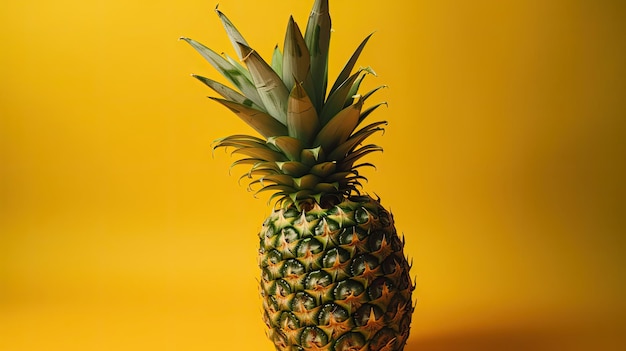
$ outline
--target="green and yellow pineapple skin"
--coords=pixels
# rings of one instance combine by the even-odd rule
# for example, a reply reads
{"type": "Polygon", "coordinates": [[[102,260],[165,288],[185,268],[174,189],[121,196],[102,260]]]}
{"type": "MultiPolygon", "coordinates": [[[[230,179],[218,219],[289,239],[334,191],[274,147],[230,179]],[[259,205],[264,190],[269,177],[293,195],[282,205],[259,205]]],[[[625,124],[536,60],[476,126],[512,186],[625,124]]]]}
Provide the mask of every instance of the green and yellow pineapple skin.
{"type": "Polygon", "coordinates": [[[404,244],[397,235],[392,216],[379,202],[368,196],[354,196],[325,210],[316,204],[300,210],[294,207],[275,210],[265,222],[260,233],[259,265],[262,271],[260,284],[263,298],[264,320],[269,329],[269,337],[279,351],[323,350],[336,351],[402,351],[408,337],[413,307],[411,295],[414,288],[409,275],[409,265],[403,253],[404,244]]]}

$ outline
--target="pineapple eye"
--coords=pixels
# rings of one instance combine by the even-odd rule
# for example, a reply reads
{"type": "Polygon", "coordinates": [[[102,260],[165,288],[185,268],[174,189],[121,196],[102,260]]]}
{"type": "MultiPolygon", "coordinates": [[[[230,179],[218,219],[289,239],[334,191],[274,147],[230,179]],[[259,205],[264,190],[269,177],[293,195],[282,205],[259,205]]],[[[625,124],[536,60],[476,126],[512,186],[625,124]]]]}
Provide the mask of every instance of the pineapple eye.
{"type": "Polygon", "coordinates": [[[372,283],[368,288],[368,294],[372,300],[374,300],[383,297],[383,298],[388,295],[392,295],[396,292],[392,282],[388,279],[384,277],[380,277],[375,280],[372,283]]]}
{"type": "Polygon", "coordinates": [[[331,325],[331,323],[336,322],[341,323],[348,319],[350,316],[347,311],[343,308],[335,304],[325,304],[318,316],[319,325],[331,325]]]}
{"type": "Polygon", "coordinates": [[[291,292],[291,288],[289,284],[285,281],[281,279],[276,282],[275,291],[275,292],[283,297],[284,297],[288,296],[291,292]]]}
{"type": "Polygon", "coordinates": [[[296,294],[291,302],[291,310],[299,312],[305,312],[314,309],[316,306],[316,302],[314,298],[308,294],[304,292],[298,292],[296,294]]]}
{"type": "Polygon", "coordinates": [[[376,320],[380,319],[384,314],[382,310],[378,307],[374,305],[364,304],[355,312],[354,317],[355,322],[358,326],[362,326],[367,324],[369,319],[372,317],[376,320]]]}
{"type": "Polygon", "coordinates": [[[313,238],[304,238],[301,242],[297,250],[297,257],[306,257],[311,254],[315,254],[320,253],[323,249],[323,245],[317,240],[313,238]]]}
{"type": "Polygon", "coordinates": [[[305,328],[302,332],[301,337],[301,342],[302,346],[308,349],[315,347],[315,349],[325,346],[328,342],[328,336],[320,328],[310,326],[305,328]]]}
{"type": "Polygon", "coordinates": [[[357,228],[353,228],[353,230],[344,230],[339,236],[339,244],[342,245],[348,245],[353,243],[354,236],[356,235],[356,236],[359,241],[364,239],[365,238],[367,234],[364,234],[360,232],[357,228]]]}
{"type": "Polygon", "coordinates": [[[299,327],[299,321],[293,313],[284,311],[281,315],[279,322],[281,327],[292,330],[298,329],[299,327]]]}
{"type": "Polygon", "coordinates": [[[267,260],[268,264],[276,264],[282,261],[282,255],[278,250],[274,249],[267,254],[267,260]]]}
{"type": "Polygon", "coordinates": [[[335,266],[345,262],[350,259],[350,254],[347,250],[340,248],[334,248],[329,250],[326,254],[323,259],[323,268],[331,268],[335,266]]]}
{"type": "Polygon", "coordinates": [[[365,208],[361,207],[355,210],[355,219],[358,224],[365,224],[370,221],[371,217],[369,213],[365,208]]]}
{"type": "Polygon", "coordinates": [[[319,270],[309,273],[305,282],[306,289],[311,290],[321,287],[326,287],[332,283],[332,279],[331,275],[324,271],[319,270]]]}
{"type": "Polygon", "coordinates": [[[354,280],[349,279],[338,283],[334,291],[335,299],[340,300],[344,300],[351,296],[358,296],[362,294],[365,290],[364,286],[360,283],[354,280]]]}
{"type": "Polygon", "coordinates": [[[360,333],[354,332],[350,332],[341,336],[337,341],[335,345],[335,350],[342,351],[354,350],[358,350],[364,347],[366,342],[364,336],[360,333]]]}
{"type": "Polygon", "coordinates": [[[282,230],[280,236],[283,237],[285,242],[290,243],[291,243],[297,240],[299,236],[297,231],[292,227],[287,227],[282,230]]]}
{"type": "Polygon", "coordinates": [[[372,270],[376,268],[379,264],[377,258],[372,255],[368,254],[362,254],[357,257],[352,261],[351,268],[353,276],[358,276],[364,273],[368,269],[372,270]]]}
{"type": "Polygon", "coordinates": [[[290,276],[299,276],[305,273],[305,268],[301,263],[294,259],[290,259],[284,262],[281,272],[283,276],[283,277],[290,276]]]}

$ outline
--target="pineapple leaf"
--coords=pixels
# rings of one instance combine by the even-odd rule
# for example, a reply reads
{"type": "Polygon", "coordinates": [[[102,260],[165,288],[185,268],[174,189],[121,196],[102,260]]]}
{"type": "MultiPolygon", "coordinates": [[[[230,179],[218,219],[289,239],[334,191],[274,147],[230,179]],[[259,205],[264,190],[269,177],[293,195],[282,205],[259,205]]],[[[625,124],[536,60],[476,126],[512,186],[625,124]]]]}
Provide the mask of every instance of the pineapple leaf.
{"type": "Polygon", "coordinates": [[[328,58],[331,30],[331,20],[329,12],[328,0],[315,0],[313,7],[308,20],[304,38],[310,53],[311,59],[311,75],[313,82],[315,94],[312,99],[318,111],[320,111],[326,95],[328,76],[328,58]]]}
{"type": "Polygon", "coordinates": [[[255,158],[261,159],[266,161],[270,161],[277,162],[284,161],[286,160],[285,156],[278,152],[271,150],[266,147],[241,147],[235,149],[231,154],[241,154],[255,158]]]}
{"type": "Polygon", "coordinates": [[[262,192],[269,191],[273,191],[271,192],[278,191],[283,192],[288,194],[297,192],[296,191],[295,187],[279,184],[271,184],[273,185],[268,185],[263,187],[257,191],[254,195],[255,197],[262,192]]]}
{"type": "Polygon", "coordinates": [[[190,38],[180,38],[188,43],[199,53],[217,70],[235,86],[240,92],[259,106],[263,106],[262,101],[253,83],[226,59],[202,44],[190,38]]]}
{"type": "Polygon", "coordinates": [[[343,109],[347,100],[352,97],[349,94],[352,87],[354,83],[357,79],[360,73],[361,72],[357,72],[343,82],[341,86],[330,95],[327,100],[323,107],[320,117],[320,123],[325,126],[337,113],[343,109]]]}
{"type": "Polygon", "coordinates": [[[287,116],[287,127],[289,136],[293,137],[302,141],[305,146],[310,146],[310,145],[320,128],[318,116],[315,107],[301,84],[296,84],[289,97],[287,116]]]}
{"type": "Polygon", "coordinates": [[[300,161],[300,156],[303,148],[301,142],[296,138],[289,136],[278,136],[268,138],[267,143],[272,145],[279,149],[290,161],[300,161]]]}
{"type": "Polygon", "coordinates": [[[278,46],[279,45],[276,45],[273,52],[271,64],[272,69],[275,71],[278,76],[282,76],[283,68],[283,55],[280,50],[278,46]]]}
{"type": "Polygon", "coordinates": [[[222,56],[224,56],[228,62],[232,64],[235,69],[236,69],[243,75],[251,82],[252,82],[252,78],[250,72],[237,60],[225,53],[222,53],[222,56]]]}
{"type": "Polygon", "coordinates": [[[276,73],[260,56],[256,51],[241,43],[238,43],[244,55],[243,60],[246,64],[250,72],[259,95],[268,113],[273,117],[283,124],[286,124],[287,103],[289,92],[281,79],[276,73]]]}
{"type": "MultiPolygon", "coordinates": [[[[384,131],[384,129],[375,126],[376,123],[371,125],[360,130],[349,138],[346,142],[340,145],[329,155],[329,159],[334,160],[339,160],[344,158],[356,148],[360,144],[367,138],[373,134],[380,131],[384,131]]],[[[382,124],[387,122],[381,122],[382,124]]]]}
{"type": "Polygon", "coordinates": [[[357,48],[343,68],[341,72],[338,76],[329,93],[332,94],[335,90],[339,88],[342,83],[350,76],[353,69],[360,55],[368,41],[373,34],[372,32],[365,38],[357,48]]]}
{"type": "Polygon", "coordinates": [[[382,102],[380,103],[379,103],[366,109],[366,110],[362,112],[360,117],[359,119],[359,123],[360,123],[366,118],[374,111],[379,107],[382,105],[388,106],[387,102],[382,102]]]}
{"type": "Polygon", "coordinates": [[[311,168],[310,173],[320,177],[326,177],[336,171],[336,162],[332,161],[327,161],[329,162],[325,162],[317,164],[311,168]]]}
{"type": "Polygon", "coordinates": [[[301,177],[309,171],[309,167],[299,162],[295,161],[291,161],[281,162],[280,161],[275,163],[282,173],[289,175],[293,177],[301,177]]]}
{"type": "Polygon", "coordinates": [[[290,176],[282,174],[269,174],[271,175],[266,175],[259,178],[259,180],[262,186],[266,186],[264,182],[271,182],[278,185],[283,185],[291,187],[295,186],[294,185],[294,179],[290,176]]]}
{"type": "Polygon", "coordinates": [[[388,88],[388,86],[386,85],[382,85],[377,87],[363,95],[362,99],[365,101],[366,100],[372,95],[379,90],[383,88],[388,88]]]}
{"type": "Polygon", "coordinates": [[[245,122],[262,135],[267,138],[268,137],[282,135],[287,135],[287,127],[266,113],[233,101],[210,97],[211,99],[220,103],[225,106],[240,117],[245,122]]]}
{"type": "Polygon", "coordinates": [[[313,174],[307,174],[305,175],[297,178],[293,178],[293,181],[299,189],[312,189],[319,183],[321,179],[320,177],[313,174]]]}
{"type": "Polygon", "coordinates": [[[238,92],[218,82],[202,76],[196,75],[191,75],[195,78],[212,89],[226,99],[254,109],[259,110],[265,112],[262,107],[254,103],[254,102],[238,92]]]}
{"type": "Polygon", "coordinates": [[[230,41],[236,52],[240,60],[242,60],[244,56],[241,49],[237,43],[241,43],[248,46],[247,42],[241,34],[229,19],[216,7],[215,10],[223,25],[226,31],[230,41]]]}
{"type": "Polygon", "coordinates": [[[322,149],[320,145],[318,147],[306,149],[303,149],[301,155],[301,162],[309,166],[319,163],[324,161],[325,157],[322,149]]]}
{"type": "Polygon", "coordinates": [[[292,90],[295,85],[299,83],[304,82],[310,69],[310,58],[309,51],[299,28],[291,15],[288,24],[284,42],[282,69],[282,79],[284,83],[289,90],[292,90]]]}
{"type": "Polygon", "coordinates": [[[333,117],[322,129],[318,134],[315,140],[314,144],[321,145],[323,150],[331,150],[347,140],[357,126],[363,101],[361,99],[353,105],[346,107],[333,117]]]}
{"type": "Polygon", "coordinates": [[[340,169],[353,169],[353,164],[359,159],[364,156],[373,152],[382,152],[383,150],[381,147],[373,144],[362,146],[362,147],[350,153],[345,159],[341,161],[343,167],[340,169]]]}

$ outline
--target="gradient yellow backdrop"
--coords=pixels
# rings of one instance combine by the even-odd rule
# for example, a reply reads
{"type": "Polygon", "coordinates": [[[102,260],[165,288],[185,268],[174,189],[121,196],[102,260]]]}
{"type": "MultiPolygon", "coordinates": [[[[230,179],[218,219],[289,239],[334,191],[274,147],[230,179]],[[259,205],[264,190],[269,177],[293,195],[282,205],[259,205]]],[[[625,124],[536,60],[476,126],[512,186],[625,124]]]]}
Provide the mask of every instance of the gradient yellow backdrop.
{"type": "MultiPolygon", "coordinates": [[[[408,256],[412,257],[418,303],[407,351],[626,350],[626,258],[626,166],[626,2],[604,0],[416,1],[330,0],[334,26],[330,75],[334,76],[363,37],[376,30],[359,64],[373,66],[379,77],[367,77],[367,86],[390,85],[377,98],[390,104],[376,114],[390,123],[386,134],[375,139],[386,151],[370,158],[379,168],[368,172],[366,190],[379,195],[396,216],[398,229],[406,234],[408,256]]],[[[209,145],[214,138],[249,131],[235,116],[203,97],[211,92],[188,75],[194,73],[217,77],[215,71],[177,37],[190,36],[218,50],[232,51],[209,1],[66,0],[50,1],[4,1],[0,11],[0,351],[55,350],[273,350],[265,338],[256,286],[256,233],[268,211],[264,200],[254,200],[227,170],[231,159],[221,151],[212,160],[209,145]]],[[[290,13],[304,27],[312,1],[223,0],[219,6],[265,58],[281,39],[290,13]]]]}

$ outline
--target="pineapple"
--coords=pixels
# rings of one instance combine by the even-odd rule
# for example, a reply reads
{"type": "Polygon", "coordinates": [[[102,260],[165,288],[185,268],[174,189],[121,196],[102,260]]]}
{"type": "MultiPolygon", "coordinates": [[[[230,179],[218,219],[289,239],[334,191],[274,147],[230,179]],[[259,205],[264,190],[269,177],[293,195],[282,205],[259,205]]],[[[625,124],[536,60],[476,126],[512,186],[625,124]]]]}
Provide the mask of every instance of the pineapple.
{"type": "Polygon", "coordinates": [[[304,35],[292,17],[289,21],[282,51],[276,46],[270,65],[250,46],[228,18],[216,8],[217,13],[233,45],[239,60],[218,54],[193,39],[182,37],[228,80],[237,90],[202,76],[193,75],[222,97],[213,99],[233,112],[253,128],[261,136],[233,135],[216,140],[213,148],[234,148],[233,154],[242,155],[232,166],[245,165],[249,170],[240,178],[250,180],[249,189],[271,193],[272,213],[265,221],[259,234],[260,290],[263,302],[263,318],[268,328],[268,337],[279,351],[402,351],[408,338],[413,307],[411,295],[414,287],[409,275],[410,267],[403,253],[404,241],[397,235],[392,216],[378,200],[361,192],[361,182],[366,179],[359,173],[359,168],[374,165],[360,161],[363,156],[383,149],[375,144],[363,144],[371,135],[383,131],[384,121],[363,123],[382,103],[364,108],[364,104],[377,88],[360,96],[358,89],[365,76],[374,72],[368,68],[361,68],[353,72],[356,62],[369,38],[365,38],[348,61],[327,94],[328,74],[328,54],[331,26],[327,0],[315,0],[304,35]]]}

